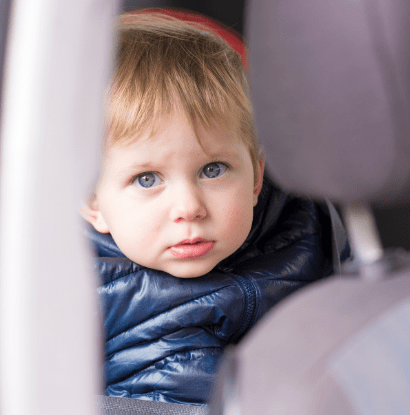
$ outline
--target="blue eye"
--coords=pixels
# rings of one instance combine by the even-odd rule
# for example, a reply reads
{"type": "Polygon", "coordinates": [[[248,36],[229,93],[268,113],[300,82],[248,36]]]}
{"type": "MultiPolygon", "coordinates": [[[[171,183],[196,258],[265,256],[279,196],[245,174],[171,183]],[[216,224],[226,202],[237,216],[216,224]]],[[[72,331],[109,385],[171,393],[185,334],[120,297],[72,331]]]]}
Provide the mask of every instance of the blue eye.
{"type": "Polygon", "coordinates": [[[227,167],[224,163],[216,162],[212,162],[214,163],[210,163],[203,167],[200,177],[203,178],[207,178],[211,179],[216,178],[221,176],[226,172],[227,168],[227,167]]]}
{"type": "Polygon", "coordinates": [[[139,175],[135,178],[133,183],[140,187],[145,188],[151,188],[157,186],[161,183],[161,179],[160,178],[156,173],[151,172],[147,172],[139,175]]]}

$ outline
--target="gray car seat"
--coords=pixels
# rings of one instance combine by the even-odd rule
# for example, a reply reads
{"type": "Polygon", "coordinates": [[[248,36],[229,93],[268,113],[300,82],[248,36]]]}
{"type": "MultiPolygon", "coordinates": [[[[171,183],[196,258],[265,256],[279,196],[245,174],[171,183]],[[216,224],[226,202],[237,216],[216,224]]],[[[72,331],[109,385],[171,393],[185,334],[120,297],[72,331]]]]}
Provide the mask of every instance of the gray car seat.
{"type": "Polygon", "coordinates": [[[342,267],[342,275],[314,284],[290,297],[268,314],[248,337],[228,355],[215,389],[212,414],[354,414],[410,414],[410,266],[408,253],[399,249],[384,251],[373,214],[374,209],[395,208],[406,215],[402,226],[409,222],[410,209],[410,3],[406,0],[345,1],[313,0],[255,0],[249,2],[248,34],[252,83],[258,129],[267,153],[267,165],[278,183],[290,191],[321,199],[326,197],[340,204],[356,260],[342,267]]]}

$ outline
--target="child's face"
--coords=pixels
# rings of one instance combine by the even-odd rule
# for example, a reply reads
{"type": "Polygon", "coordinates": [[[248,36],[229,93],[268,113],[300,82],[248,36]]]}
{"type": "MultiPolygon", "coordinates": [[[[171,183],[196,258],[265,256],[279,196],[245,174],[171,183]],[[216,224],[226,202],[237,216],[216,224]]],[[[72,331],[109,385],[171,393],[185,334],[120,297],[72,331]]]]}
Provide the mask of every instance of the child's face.
{"type": "Polygon", "coordinates": [[[215,265],[238,249],[245,240],[251,228],[253,212],[262,183],[263,163],[259,163],[256,181],[249,151],[238,139],[231,139],[225,130],[206,131],[200,127],[199,132],[206,154],[201,148],[190,124],[182,113],[173,113],[164,119],[157,133],[149,138],[143,137],[136,142],[126,146],[113,145],[108,148],[102,173],[94,201],[90,205],[88,219],[100,233],[110,232],[119,247],[128,258],[141,265],[166,272],[181,278],[198,277],[210,271],[215,265]]]}

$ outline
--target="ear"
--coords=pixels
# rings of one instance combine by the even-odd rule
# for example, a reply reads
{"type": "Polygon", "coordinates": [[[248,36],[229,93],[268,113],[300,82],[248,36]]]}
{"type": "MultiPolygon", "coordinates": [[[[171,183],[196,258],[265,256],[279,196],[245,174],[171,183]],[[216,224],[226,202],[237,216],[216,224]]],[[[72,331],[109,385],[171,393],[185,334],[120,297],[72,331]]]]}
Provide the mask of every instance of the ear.
{"type": "Polygon", "coordinates": [[[87,202],[82,204],[81,209],[81,213],[82,217],[86,220],[91,224],[92,224],[95,229],[96,230],[101,233],[110,233],[107,225],[98,207],[98,202],[97,197],[95,193],[93,193],[87,202]]]}
{"type": "Polygon", "coordinates": [[[254,199],[253,200],[253,204],[255,207],[258,201],[258,197],[262,188],[264,171],[265,164],[264,159],[262,156],[259,160],[255,170],[255,177],[253,195],[254,199]]]}

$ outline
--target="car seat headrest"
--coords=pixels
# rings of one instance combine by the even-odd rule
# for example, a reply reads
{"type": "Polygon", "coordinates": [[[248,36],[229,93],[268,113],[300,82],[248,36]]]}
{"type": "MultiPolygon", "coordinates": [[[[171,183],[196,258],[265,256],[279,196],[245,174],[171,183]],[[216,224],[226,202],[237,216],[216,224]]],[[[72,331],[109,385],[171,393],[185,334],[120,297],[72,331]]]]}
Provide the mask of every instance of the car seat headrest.
{"type": "Polygon", "coordinates": [[[406,0],[357,0],[353,1],[305,0],[250,1],[248,29],[251,81],[259,136],[267,154],[267,165],[276,181],[287,190],[319,198],[326,197],[338,202],[367,201],[378,203],[410,202],[410,2],[406,0]]]}

